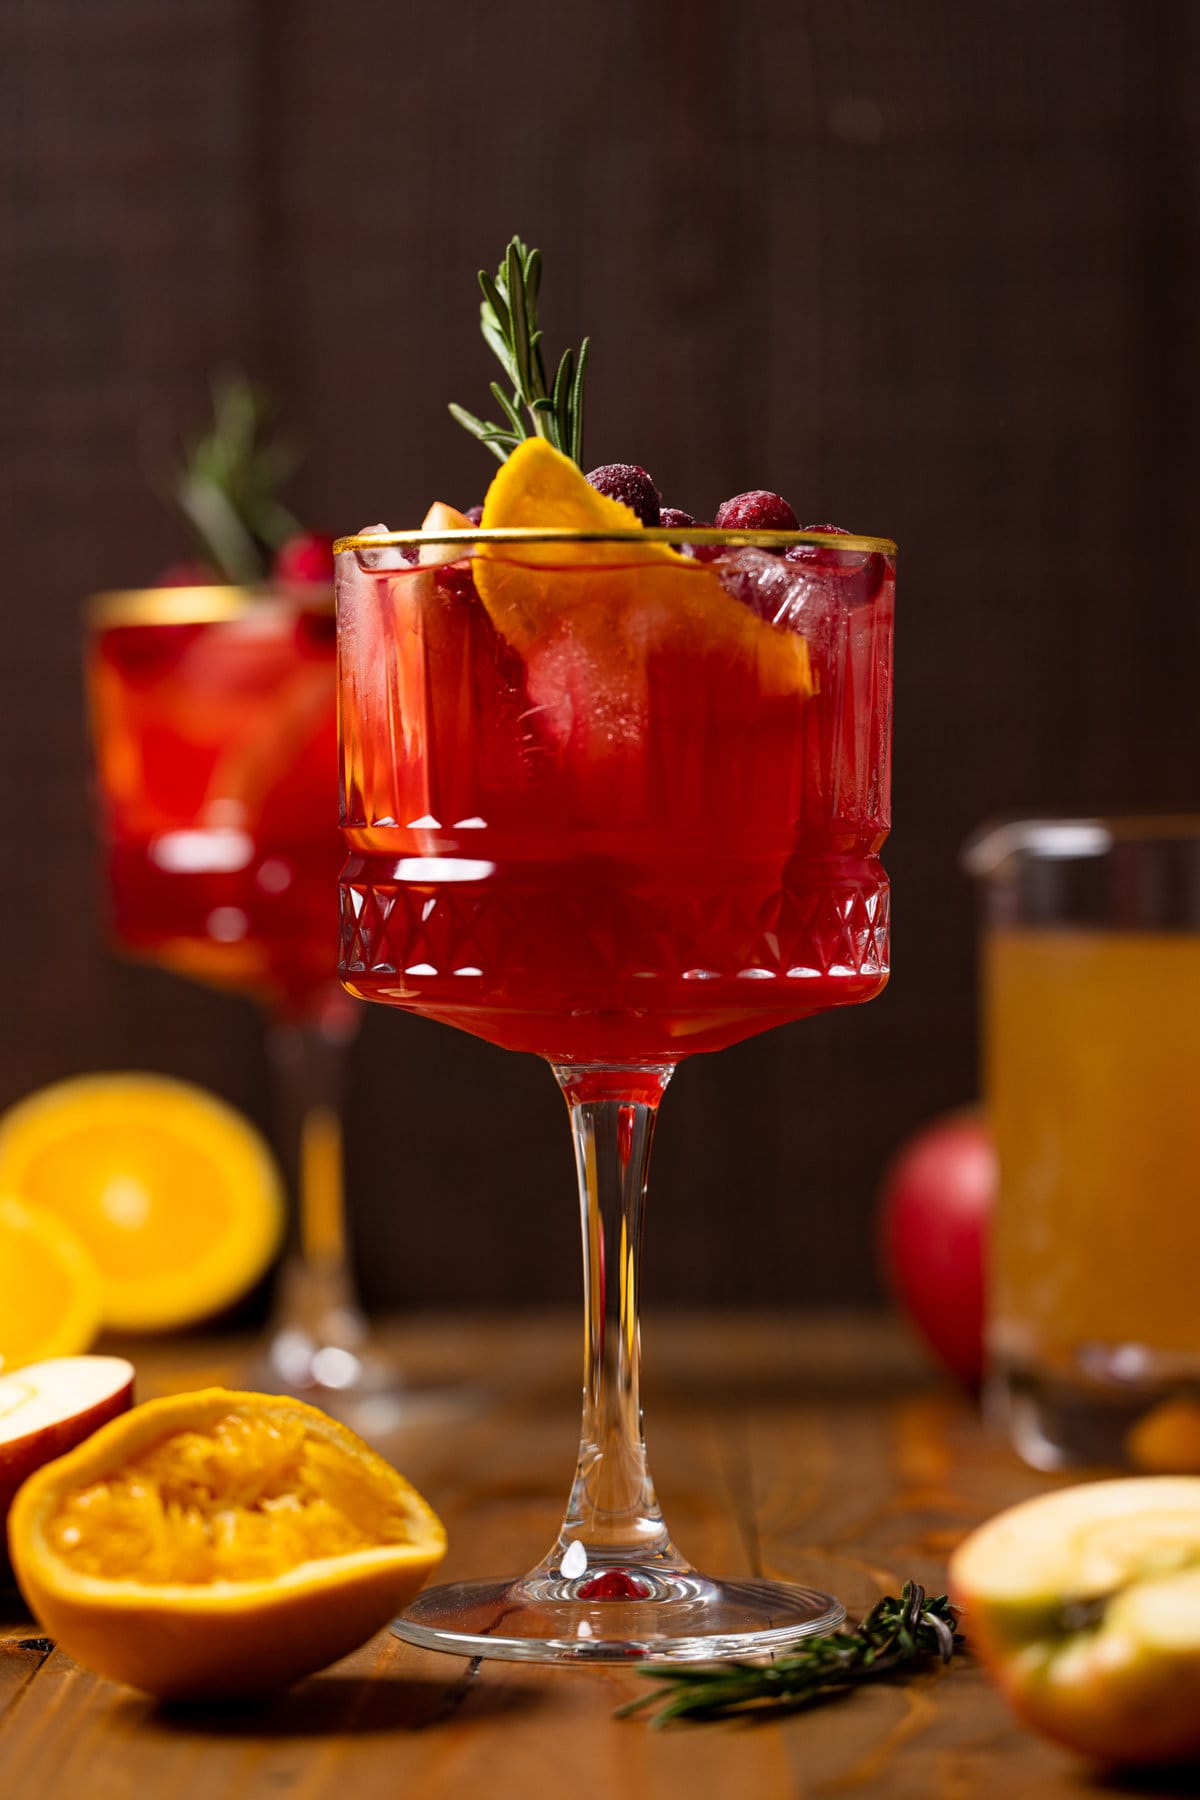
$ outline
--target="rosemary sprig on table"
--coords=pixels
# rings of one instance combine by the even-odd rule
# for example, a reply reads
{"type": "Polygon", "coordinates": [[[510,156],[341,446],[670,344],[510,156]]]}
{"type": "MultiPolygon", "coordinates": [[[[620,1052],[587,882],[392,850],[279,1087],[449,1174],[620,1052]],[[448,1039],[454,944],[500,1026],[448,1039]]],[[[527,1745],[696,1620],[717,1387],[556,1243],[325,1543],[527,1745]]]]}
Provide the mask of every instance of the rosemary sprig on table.
{"type": "Polygon", "coordinates": [[[448,409],[457,422],[488,447],[501,463],[523,439],[539,435],[580,464],[582,451],[584,380],[589,340],[584,338],[577,353],[569,348],[563,353],[552,384],[548,383],[537,312],[542,255],[513,236],[495,277],[480,270],[482,334],[513,385],[511,395],[496,381],[489,388],[505,422],[501,425],[482,419],[453,402],[448,409]]]}
{"type": "Polygon", "coordinates": [[[947,1663],[962,1640],[956,1626],[956,1610],[945,1595],[927,1599],[924,1587],[906,1581],[900,1598],[884,1596],[857,1627],[803,1640],[794,1654],[767,1664],[731,1661],[691,1668],[652,1665],[638,1671],[665,1685],[618,1708],[618,1717],[657,1706],[650,1723],[657,1727],[678,1721],[710,1721],[771,1711],[792,1711],[822,1703],[866,1683],[918,1668],[934,1659],[947,1663]]]}

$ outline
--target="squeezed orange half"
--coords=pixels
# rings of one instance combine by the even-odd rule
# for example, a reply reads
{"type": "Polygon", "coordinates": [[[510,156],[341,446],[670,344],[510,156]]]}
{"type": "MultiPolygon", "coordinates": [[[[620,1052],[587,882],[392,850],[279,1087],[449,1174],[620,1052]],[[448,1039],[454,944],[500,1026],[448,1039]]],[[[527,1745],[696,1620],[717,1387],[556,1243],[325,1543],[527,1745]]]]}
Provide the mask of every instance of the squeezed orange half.
{"type": "Polygon", "coordinates": [[[211,1388],[152,1401],[110,1422],[76,1449],[32,1475],[18,1493],[9,1520],[10,1557],[23,1595],[41,1624],[77,1662],[99,1674],[170,1700],[242,1696],[278,1689],[338,1659],[365,1642],[410,1600],[445,1553],[445,1533],[435,1513],[408,1482],[348,1429],[301,1401],[211,1388]]]}

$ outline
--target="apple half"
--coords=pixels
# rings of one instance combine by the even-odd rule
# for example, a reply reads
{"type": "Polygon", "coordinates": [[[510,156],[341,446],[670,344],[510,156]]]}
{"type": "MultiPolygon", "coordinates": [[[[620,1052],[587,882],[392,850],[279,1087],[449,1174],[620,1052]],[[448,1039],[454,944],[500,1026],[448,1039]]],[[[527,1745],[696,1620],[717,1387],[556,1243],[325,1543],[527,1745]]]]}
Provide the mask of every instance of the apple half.
{"type": "Polygon", "coordinates": [[[0,1567],[4,1561],[4,1527],[11,1501],[19,1487],[34,1470],[72,1449],[105,1422],[128,1409],[133,1401],[134,1366],[123,1358],[96,1354],[50,1359],[25,1366],[0,1377],[0,1567]]]}
{"type": "Polygon", "coordinates": [[[1001,1513],[971,1534],[952,1557],[949,1571],[952,1596],[962,1609],[968,1641],[1023,1721],[1057,1742],[1105,1763],[1130,1766],[1190,1760],[1200,1755],[1200,1477],[1154,1476],[1087,1483],[1040,1496],[1001,1513]]]}

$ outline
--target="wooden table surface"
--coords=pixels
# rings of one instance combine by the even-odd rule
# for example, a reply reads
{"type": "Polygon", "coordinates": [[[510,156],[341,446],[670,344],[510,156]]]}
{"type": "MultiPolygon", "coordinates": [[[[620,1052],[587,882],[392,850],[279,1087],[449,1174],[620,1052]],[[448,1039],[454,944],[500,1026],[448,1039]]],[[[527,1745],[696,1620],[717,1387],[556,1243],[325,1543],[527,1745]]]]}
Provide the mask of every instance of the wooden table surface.
{"type": "MultiPolygon", "coordinates": [[[[1018,1727],[967,1656],[941,1671],[788,1718],[652,1729],[640,1718],[616,1720],[613,1709],[647,1685],[626,1668],[553,1668],[464,1660],[408,1648],[385,1632],[353,1656],[269,1703],[241,1708],[171,1709],[93,1677],[43,1642],[12,1595],[0,1602],[0,1795],[3,1800],[156,1800],[262,1800],[283,1792],[297,1800],[571,1796],[571,1800],[805,1796],[888,1796],[890,1800],[1038,1800],[1098,1793],[1200,1793],[1200,1778],[1170,1778],[1161,1786],[1102,1777],[1018,1727]]],[[[854,1616],[910,1575],[940,1592],[949,1550],[977,1520],[1048,1485],[983,1430],[970,1404],[932,1374],[888,1320],[763,1316],[651,1318],[646,1327],[645,1417],[656,1483],[677,1544],[710,1572],[801,1581],[838,1591],[854,1616]]],[[[483,1406],[453,1421],[413,1423],[386,1448],[445,1518],[451,1545],[444,1578],[522,1571],[550,1545],[572,1471],[577,1426],[579,1327],[574,1317],[517,1314],[491,1319],[423,1318],[395,1331],[390,1342],[415,1376],[486,1377],[483,1406]]],[[[228,1347],[200,1344],[138,1353],[140,1396],[232,1377],[228,1347]]]]}

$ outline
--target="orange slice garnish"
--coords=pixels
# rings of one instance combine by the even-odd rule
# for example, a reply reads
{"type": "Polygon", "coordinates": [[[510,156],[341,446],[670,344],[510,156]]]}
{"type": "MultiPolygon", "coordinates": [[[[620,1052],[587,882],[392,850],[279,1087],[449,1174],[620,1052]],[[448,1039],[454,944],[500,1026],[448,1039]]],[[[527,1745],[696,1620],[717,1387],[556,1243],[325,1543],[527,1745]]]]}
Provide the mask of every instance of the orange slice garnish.
{"type": "MultiPolygon", "coordinates": [[[[726,591],[715,570],[661,542],[613,542],[480,544],[474,563],[476,587],[495,625],[521,653],[565,633],[595,653],[600,673],[610,673],[664,650],[699,660],[720,659],[752,670],[762,695],[811,694],[813,683],[808,645],[800,634],[763,620],[726,591]]],[[[533,527],[599,532],[636,530],[640,523],[630,508],[593,490],[576,465],[542,438],[524,441],[501,466],[485,497],[482,528],[533,527]]]]}
{"type": "Polygon", "coordinates": [[[433,1511],[407,1481],[347,1429],[301,1401],[211,1388],[149,1402],[106,1424],[77,1448],[30,1476],[17,1495],[9,1521],[10,1555],[22,1593],[41,1624],[76,1661],[95,1672],[165,1698],[238,1697],[279,1688],[347,1654],[369,1638],[409,1601],[445,1553],[445,1532],[433,1511]]]}

